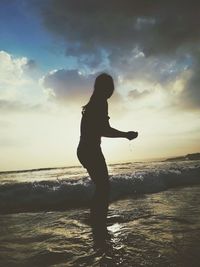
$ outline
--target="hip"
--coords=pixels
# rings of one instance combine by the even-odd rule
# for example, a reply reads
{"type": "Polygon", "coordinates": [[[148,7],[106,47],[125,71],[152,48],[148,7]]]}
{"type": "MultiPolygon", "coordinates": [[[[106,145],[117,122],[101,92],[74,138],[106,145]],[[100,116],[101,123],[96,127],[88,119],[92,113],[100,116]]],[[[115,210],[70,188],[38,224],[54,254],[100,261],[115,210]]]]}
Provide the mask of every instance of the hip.
{"type": "Polygon", "coordinates": [[[101,145],[87,144],[80,142],[77,149],[77,156],[80,162],[83,166],[83,167],[87,168],[88,166],[95,165],[101,165],[102,163],[105,164],[105,159],[100,146],[101,145]]]}

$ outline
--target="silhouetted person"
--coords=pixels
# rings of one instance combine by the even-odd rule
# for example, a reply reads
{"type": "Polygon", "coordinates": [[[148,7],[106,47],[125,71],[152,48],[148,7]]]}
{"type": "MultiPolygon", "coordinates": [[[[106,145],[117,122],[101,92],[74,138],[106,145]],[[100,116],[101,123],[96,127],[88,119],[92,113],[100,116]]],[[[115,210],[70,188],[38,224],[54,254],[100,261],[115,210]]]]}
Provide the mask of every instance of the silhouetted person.
{"type": "Polygon", "coordinates": [[[131,140],[137,137],[138,133],[133,131],[125,132],[120,131],[113,128],[109,125],[108,106],[107,99],[110,98],[114,90],[114,85],[112,77],[110,75],[103,73],[96,78],[92,95],[88,103],[83,108],[82,113],[80,141],[77,150],[77,155],[79,160],[88,173],[95,185],[95,191],[91,206],[91,222],[94,232],[99,233],[99,235],[106,235],[106,219],[108,210],[110,186],[107,166],[101,150],[101,137],[109,137],[113,138],[120,137],[131,140]]]}

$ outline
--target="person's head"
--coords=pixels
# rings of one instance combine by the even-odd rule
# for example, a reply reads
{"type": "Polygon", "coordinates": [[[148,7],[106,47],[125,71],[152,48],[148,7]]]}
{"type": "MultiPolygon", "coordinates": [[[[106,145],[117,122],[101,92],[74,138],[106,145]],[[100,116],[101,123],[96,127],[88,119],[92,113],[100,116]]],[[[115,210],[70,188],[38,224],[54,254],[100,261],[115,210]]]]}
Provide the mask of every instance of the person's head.
{"type": "Polygon", "coordinates": [[[111,76],[105,73],[103,73],[96,77],[94,85],[94,89],[89,101],[84,107],[83,105],[83,112],[82,110],[83,114],[87,108],[92,105],[97,103],[102,100],[106,100],[112,96],[114,89],[114,84],[113,80],[111,76]]]}
{"type": "Polygon", "coordinates": [[[99,99],[106,99],[110,98],[113,93],[114,89],[114,84],[113,80],[111,76],[105,73],[103,73],[96,77],[94,85],[94,90],[92,96],[93,97],[98,100],[99,99]]]}

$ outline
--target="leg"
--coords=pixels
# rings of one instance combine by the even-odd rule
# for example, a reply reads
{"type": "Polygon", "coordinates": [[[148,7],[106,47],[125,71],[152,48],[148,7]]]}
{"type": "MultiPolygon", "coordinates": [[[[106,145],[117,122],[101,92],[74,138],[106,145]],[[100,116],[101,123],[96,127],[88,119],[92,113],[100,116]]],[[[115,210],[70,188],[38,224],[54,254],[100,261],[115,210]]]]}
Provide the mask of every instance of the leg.
{"type": "MultiPolygon", "coordinates": [[[[95,227],[96,228],[106,229],[106,220],[108,208],[109,200],[110,187],[107,166],[105,160],[100,147],[99,146],[95,147],[89,149],[88,147],[81,145],[80,144],[77,150],[77,155],[79,160],[83,167],[87,169],[88,173],[95,185],[95,190],[93,199],[91,205],[91,220],[93,227],[93,231],[95,227]]],[[[98,232],[100,231],[95,231],[98,232]]]]}
{"type": "Polygon", "coordinates": [[[89,174],[91,178],[95,185],[95,190],[94,195],[92,200],[91,211],[91,216],[92,224],[97,227],[99,228],[104,227],[105,229],[106,225],[106,219],[108,210],[109,200],[110,186],[108,172],[106,164],[104,158],[99,158],[96,165],[95,163],[91,168],[87,168],[89,174]]]}

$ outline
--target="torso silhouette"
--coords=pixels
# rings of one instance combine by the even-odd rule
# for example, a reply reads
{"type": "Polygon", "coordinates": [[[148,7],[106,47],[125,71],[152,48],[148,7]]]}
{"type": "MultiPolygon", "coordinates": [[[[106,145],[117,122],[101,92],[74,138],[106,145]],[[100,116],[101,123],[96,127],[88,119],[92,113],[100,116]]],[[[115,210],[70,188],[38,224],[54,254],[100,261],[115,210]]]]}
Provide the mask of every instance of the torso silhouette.
{"type": "Polygon", "coordinates": [[[101,138],[103,131],[106,127],[109,127],[109,124],[108,119],[109,121],[108,112],[108,104],[106,100],[101,100],[103,101],[94,102],[89,104],[85,110],[84,109],[82,113],[81,128],[81,132],[80,141],[86,145],[90,147],[97,146],[99,146],[101,142],[101,138]]]}
{"type": "Polygon", "coordinates": [[[103,169],[107,169],[104,157],[102,153],[100,143],[101,145],[101,137],[104,131],[109,125],[108,108],[108,104],[106,100],[99,100],[97,101],[91,101],[87,107],[83,109],[81,123],[81,130],[80,128],[81,133],[79,145],[77,151],[77,155],[81,163],[88,171],[88,172],[95,169],[99,174],[103,169]]]}

